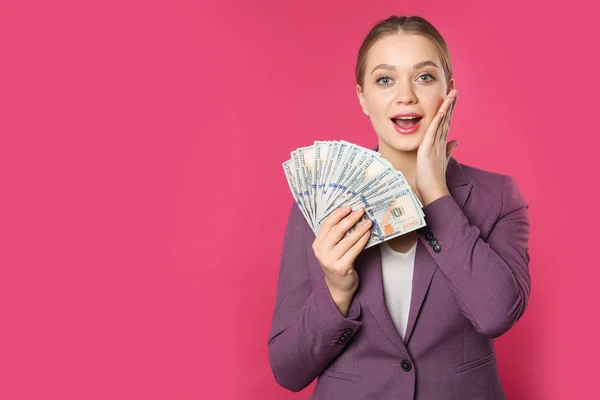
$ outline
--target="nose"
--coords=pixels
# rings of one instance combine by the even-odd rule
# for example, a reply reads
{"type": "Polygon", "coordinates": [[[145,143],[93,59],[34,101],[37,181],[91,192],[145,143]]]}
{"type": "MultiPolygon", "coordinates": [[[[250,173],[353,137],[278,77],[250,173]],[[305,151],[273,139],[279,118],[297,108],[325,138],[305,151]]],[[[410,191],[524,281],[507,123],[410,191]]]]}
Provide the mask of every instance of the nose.
{"type": "Polygon", "coordinates": [[[396,85],[396,95],[395,99],[397,103],[403,104],[407,105],[416,103],[417,99],[414,91],[411,85],[407,83],[401,84],[396,85]]]}

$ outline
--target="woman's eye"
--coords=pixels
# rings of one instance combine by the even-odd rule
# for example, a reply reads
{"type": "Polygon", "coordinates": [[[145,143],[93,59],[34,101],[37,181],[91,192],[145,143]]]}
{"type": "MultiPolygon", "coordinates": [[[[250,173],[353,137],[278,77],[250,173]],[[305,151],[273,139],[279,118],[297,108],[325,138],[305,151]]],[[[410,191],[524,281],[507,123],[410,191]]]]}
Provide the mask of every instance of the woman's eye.
{"type": "Polygon", "coordinates": [[[433,76],[429,74],[425,74],[418,77],[418,79],[422,82],[429,82],[434,80],[433,76]],[[427,79],[420,79],[422,78],[429,78],[427,79]]]}
{"type": "Polygon", "coordinates": [[[385,86],[390,84],[391,82],[391,78],[387,77],[388,76],[383,76],[377,80],[377,83],[381,84],[385,86]]]}

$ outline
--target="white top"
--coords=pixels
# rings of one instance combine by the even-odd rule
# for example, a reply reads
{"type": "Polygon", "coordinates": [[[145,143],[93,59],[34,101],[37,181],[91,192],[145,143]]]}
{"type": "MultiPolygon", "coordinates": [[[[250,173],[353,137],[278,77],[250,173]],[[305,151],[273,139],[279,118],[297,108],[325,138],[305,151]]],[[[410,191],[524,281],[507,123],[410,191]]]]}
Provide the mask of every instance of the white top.
{"type": "Polygon", "coordinates": [[[388,312],[400,335],[404,339],[407,327],[409,313],[411,300],[414,265],[417,241],[408,252],[404,253],[398,252],[394,250],[385,242],[380,245],[382,268],[383,287],[385,302],[388,312]]]}

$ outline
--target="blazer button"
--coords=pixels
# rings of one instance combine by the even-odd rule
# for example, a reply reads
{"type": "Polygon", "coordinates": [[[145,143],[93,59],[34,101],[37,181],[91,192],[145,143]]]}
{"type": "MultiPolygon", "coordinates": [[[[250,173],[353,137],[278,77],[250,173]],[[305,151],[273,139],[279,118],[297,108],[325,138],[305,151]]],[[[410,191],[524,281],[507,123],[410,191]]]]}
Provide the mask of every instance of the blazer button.
{"type": "Polygon", "coordinates": [[[430,231],[425,234],[425,239],[427,240],[431,240],[433,237],[432,231],[431,233],[430,231]]]}
{"type": "Polygon", "coordinates": [[[428,228],[425,226],[420,228],[416,231],[420,234],[424,235],[428,232],[428,228]]]}
{"type": "Polygon", "coordinates": [[[429,244],[432,246],[436,245],[438,243],[437,239],[433,238],[430,241],[429,239],[429,244]]]}
{"type": "Polygon", "coordinates": [[[405,371],[407,372],[411,370],[412,366],[409,360],[402,360],[401,363],[401,368],[405,371]]]}
{"type": "Polygon", "coordinates": [[[345,328],[343,332],[349,335],[353,333],[354,332],[353,329],[349,328],[345,328]]]}
{"type": "Polygon", "coordinates": [[[438,244],[437,244],[433,246],[433,250],[436,254],[437,253],[441,252],[442,249],[440,245],[438,244]]]}

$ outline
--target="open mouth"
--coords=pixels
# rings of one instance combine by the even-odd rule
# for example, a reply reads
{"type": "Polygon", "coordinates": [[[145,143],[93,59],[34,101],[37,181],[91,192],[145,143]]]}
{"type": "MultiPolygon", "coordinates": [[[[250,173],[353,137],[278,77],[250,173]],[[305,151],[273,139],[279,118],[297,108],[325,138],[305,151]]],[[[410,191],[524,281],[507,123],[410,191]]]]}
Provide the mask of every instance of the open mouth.
{"type": "Polygon", "coordinates": [[[403,129],[409,129],[415,126],[422,118],[421,116],[404,116],[402,117],[392,118],[392,121],[398,126],[403,129]]]}

